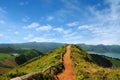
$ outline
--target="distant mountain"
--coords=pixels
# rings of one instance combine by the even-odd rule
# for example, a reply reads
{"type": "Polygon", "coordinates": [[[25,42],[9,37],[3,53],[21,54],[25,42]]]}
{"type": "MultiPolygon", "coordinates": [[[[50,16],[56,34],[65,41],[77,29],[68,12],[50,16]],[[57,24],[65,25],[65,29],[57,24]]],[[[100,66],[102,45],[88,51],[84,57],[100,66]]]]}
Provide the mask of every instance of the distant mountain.
{"type": "MultiPolygon", "coordinates": [[[[41,51],[42,53],[45,53],[65,44],[60,43],[54,43],[54,42],[28,42],[28,43],[11,43],[11,44],[0,44],[0,51],[2,50],[3,51],[3,48],[8,48],[8,50],[7,51],[9,52],[11,52],[10,50],[11,50],[11,47],[13,49],[29,48],[29,49],[35,49],[41,51]],[[8,51],[9,50],[9,51],[8,51]]],[[[6,50],[5,50],[6,51],[6,50]]]]}
{"type": "Polygon", "coordinates": [[[100,53],[111,52],[116,53],[120,53],[120,45],[101,45],[103,44],[99,45],[93,45],[81,44],[77,44],[78,46],[86,50],[87,51],[91,51],[100,53]]]}
{"type": "MultiPolygon", "coordinates": [[[[43,53],[45,53],[59,47],[65,44],[61,43],[49,42],[29,42],[27,43],[18,43],[14,44],[16,43],[6,44],[0,44],[0,52],[4,50],[5,51],[11,52],[11,50],[14,51],[11,49],[19,49],[24,48],[35,49],[41,51],[43,53]],[[7,50],[3,49],[6,48],[7,48],[7,50]]],[[[94,45],[80,44],[75,44],[82,48],[86,50],[87,51],[91,51],[96,52],[103,53],[107,52],[120,53],[120,45],[101,45],[103,44],[98,45],[94,45]]]]}

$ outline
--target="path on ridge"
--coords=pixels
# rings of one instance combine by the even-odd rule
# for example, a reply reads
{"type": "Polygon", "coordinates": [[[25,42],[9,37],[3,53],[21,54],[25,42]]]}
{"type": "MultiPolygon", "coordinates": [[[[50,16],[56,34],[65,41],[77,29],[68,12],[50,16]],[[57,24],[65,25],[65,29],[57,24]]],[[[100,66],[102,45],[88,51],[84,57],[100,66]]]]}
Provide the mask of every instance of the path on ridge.
{"type": "Polygon", "coordinates": [[[70,57],[71,51],[71,46],[69,44],[66,48],[66,53],[64,55],[63,59],[63,63],[65,68],[61,73],[57,75],[58,79],[59,80],[75,80],[74,71],[74,66],[72,61],[70,57]]]}

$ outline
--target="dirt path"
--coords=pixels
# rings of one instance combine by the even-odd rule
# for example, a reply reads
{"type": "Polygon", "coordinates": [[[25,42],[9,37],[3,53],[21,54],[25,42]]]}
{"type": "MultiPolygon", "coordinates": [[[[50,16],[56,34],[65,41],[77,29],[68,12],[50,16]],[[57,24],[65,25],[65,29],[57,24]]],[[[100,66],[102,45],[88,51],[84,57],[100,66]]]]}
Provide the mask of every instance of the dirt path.
{"type": "Polygon", "coordinates": [[[72,61],[70,57],[71,50],[71,46],[70,45],[66,47],[66,52],[63,58],[64,62],[63,61],[65,69],[64,71],[63,69],[63,72],[57,75],[58,79],[59,80],[75,80],[74,71],[74,67],[72,61]]]}

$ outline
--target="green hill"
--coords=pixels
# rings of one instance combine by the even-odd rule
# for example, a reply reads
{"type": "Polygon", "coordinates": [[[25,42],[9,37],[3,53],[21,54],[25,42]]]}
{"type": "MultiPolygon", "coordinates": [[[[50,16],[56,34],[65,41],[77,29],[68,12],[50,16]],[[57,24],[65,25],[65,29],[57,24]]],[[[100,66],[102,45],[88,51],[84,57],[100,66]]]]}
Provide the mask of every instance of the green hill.
{"type": "Polygon", "coordinates": [[[13,43],[9,44],[0,44],[0,74],[6,73],[6,72],[10,70],[16,66],[24,63],[31,59],[40,55],[44,55],[42,54],[50,51],[64,44],[58,43],[54,43],[40,42],[41,43],[35,42],[30,42],[28,43],[15,43],[11,44],[13,43]]]}
{"type": "MultiPolygon", "coordinates": [[[[114,58],[114,60],[107,57],[96,56],[89,55],[86,51],[75,45],[71,45],[71,58],[74,64],[75,70],[75,74],[76,80],[119,80],[120,78],[120,69],[118,68],[114,68],[113,66],[113,62],[115,65],[115,62],[119,64],[114,58]],[[102,59],[102,61],[98,62],[96,62],[100,59],[102,59]],[[109,65],[104,65],[106,63],[111,65],[107,66],[109,65]],[[95,57],[97,58],[95,60],[94,56],[95,57]],[[104,68],[105,67],[107,68],[104,68]]],[[[19,66],[15,68],[9,72],[5,74],[3,74],[0,78],[0,79],[5,80],[9,80],[11,78],[24,75],[27,74],[32,74],[30,73],[36,74],[33,72],[41,72],[41,75],[36,76],[34,79],[32,78],[29,80],[55,80],[55,75],[59,73],[64,69],[62,57],[63,57],[65,52],[65,47],[67,46],[62,46],[48,53],[34,58],[19,66]]]]}
{"type": "Polygon", "coordinates": [[[10,54],[4,53],[0,53],[0,74],[2,74],[9,71],[10,70],[17,65],[15,61],[15,56],[14,56],[10,54]]]}
{"type": "MultiPolygon", "coordinates": [[[[0,53],[0,74],[6,73],[6,72],[10,70],[16,66],[24,63],[31,59],[40,55],[41,55],[43,54],[39,51],[34,49],[17,49],[19,50],[14,50],[14,52],[12,53],[0,53]]],[[[7,50],[7,48],[3,48],[6,50],[7,50]]]]}
{"type": "MultiPolygon", "coordinates": [[[[120,69],[103,68],[103,67],[98,66],[90,55],[86,53],[87,52],[77,46],[73,45],[72,46],[72,52],[71,57],[73,61],[75,66],[75,70],[76,80],[120,80],[120,69]]],[[[98,59],[99,61],[99,58],[98,59]]]]}
{"type": "MultiPolygon", "coordinates": [[[[46,78],[51,78],[52,79],[53,78],[53,74],[57,74],[59,72],[63,69],[63,65],[61,61],[62,61],[61,58],[62,55],[65,51],[65,46],[61,46],[63,47],[60,47],[54,50],[55,51],[50,51],[50,52],[45,54],[32,59],[25,63],[17,67],[8,73],[4,75],[2,75],[1,79],[8,79],[8,80],[13,77],[19,76],[33,72],[40,71],[42,71],[50,66],[56,66],[51,70],[53,71],[49,71],[45,73],[44,79],[49,80],[46,78]]],[[[42,78],[41,80],[43,80],[42,78]]]]}

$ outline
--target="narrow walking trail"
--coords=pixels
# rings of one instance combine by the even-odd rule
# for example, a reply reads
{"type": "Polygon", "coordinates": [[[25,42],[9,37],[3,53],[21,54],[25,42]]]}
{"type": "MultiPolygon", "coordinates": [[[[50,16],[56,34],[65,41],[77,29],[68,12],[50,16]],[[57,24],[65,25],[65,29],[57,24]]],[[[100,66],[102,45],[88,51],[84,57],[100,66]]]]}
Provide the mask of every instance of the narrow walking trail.
{"type": "Polygon", "coordinates": [[[59,80],[75,80],[74,71],[74,67],[72,61],[70,57],[71,50],[71,46],[69,44],[66,48],[66,52],[63,58],[64,61],[63,61],[65,69],[64,68],[63,72],[57,75],[58,79],[59,80]]]}

